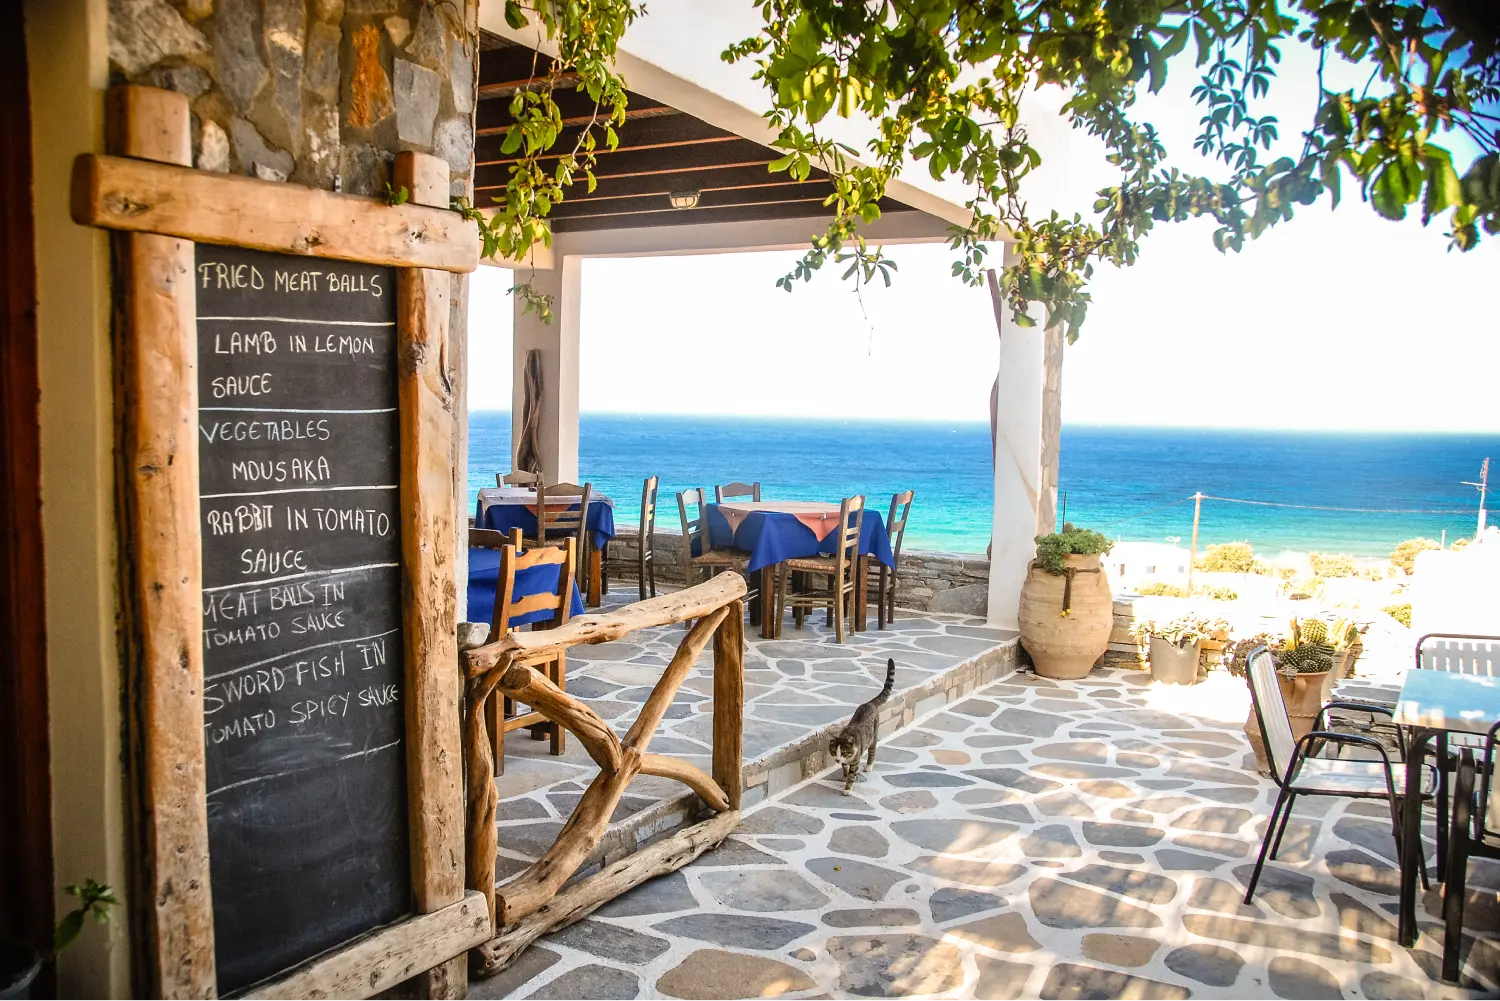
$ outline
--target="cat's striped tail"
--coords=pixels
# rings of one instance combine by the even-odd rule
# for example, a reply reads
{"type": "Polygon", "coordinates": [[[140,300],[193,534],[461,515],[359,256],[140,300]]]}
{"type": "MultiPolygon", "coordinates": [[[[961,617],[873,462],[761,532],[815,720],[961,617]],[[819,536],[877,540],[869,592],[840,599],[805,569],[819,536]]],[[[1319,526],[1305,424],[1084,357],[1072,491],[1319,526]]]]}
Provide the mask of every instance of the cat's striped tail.
{"type": "Polygon", "coordinates": [[[888,666],[884,686],[881,693],[881,697],[888,697],[893,691],[896,670],[896,666],[893,658],[888,658],[888,666]]]}

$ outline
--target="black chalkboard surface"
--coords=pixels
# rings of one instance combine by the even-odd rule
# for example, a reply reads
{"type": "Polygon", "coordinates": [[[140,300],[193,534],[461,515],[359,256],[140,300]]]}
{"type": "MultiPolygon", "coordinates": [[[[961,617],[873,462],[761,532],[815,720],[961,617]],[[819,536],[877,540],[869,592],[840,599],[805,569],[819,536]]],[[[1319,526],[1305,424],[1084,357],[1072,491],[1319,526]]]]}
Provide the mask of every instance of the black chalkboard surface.
{"type": "Polygon", "coordinates": [[[198,340],[200,491],[205,661],[204,714],[211,877],[219,990],[227,995],[411,912],[404,735],[395,275],[393,269],[198,244],[195,271],[198,340]]]}

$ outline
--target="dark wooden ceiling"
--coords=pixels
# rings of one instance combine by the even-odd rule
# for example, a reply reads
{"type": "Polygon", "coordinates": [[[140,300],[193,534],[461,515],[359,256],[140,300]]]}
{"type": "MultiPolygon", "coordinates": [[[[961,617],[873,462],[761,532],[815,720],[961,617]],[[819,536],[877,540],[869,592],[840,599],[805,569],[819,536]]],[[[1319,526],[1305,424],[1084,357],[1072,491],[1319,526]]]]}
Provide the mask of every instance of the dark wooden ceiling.
{"type": "MultiPolygon", "coordinates": [[[[582,179],[569,188],[564,201],[552,207],[549,217],[556,232],[825,216],[829,213],[822,203],[833,190],[826,174],[816,170],[806,182],[791,181],[786,173],[769,173],[767,165],[782,154],[771,148],[743,138],[642,95],[629,92],[625,124],[617,128],[619,147],[608,152],[600,139],[595,170],[597,186],[591,194],[582,179]],[[670,194],[699,191],[696,208],[673,209],[670,194]]],[[[550,58],[485,32],[481,43],[479,103],[477,113],[475,204],[483,208],[502,195],[515,157],[500,152],[505,132],[513,120],[509,112],[510,98],[546,73],[550,58]]],[[[595,108],[586,95],[561,86],[553,93],[567,126],[552,149],[558,154],[573,148],[581,129],[590,121],[595,108]]],[[[883,211],[901,211],[906,206],[887,198],[881,202],[883,211]]]]}

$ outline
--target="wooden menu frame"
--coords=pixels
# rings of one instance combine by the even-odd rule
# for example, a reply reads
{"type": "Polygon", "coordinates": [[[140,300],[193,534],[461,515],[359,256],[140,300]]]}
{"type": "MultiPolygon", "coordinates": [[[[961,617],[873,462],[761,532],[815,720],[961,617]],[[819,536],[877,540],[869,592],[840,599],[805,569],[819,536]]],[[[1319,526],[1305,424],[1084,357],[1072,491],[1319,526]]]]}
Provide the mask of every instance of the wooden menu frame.
{"type": "Polygon", "coordinates": [[[145,994],[162,997],[213,997],[217,992],[209,863],[203,711],[202,593],[194,243],[200,242],[397,267],[397,364],[408,819],[414,914],[319,956],[247,992],[250,997],[366,997],[419,974],[428,997],[463,997],[467,990],[467,950],[493,936],[485,897],[465,889],[465,815],[459,709],[461,687],[455,632],[457,518],[452,450],[455,397],[447,347],[450,272],[472,272],[480,261],[477,229],[450,210],[447,162],[421,153],[398,154],[394,183],[410,190],[409,203],[391,207],[380,200],[191,169],[189,100],[171,91],[120,85],[107,97],[107,156],[81,155],[74,165],[72,217],[80,224],[116,230],[115,318],[121,554],[132,724],[130,756],[141,850],[135,884],[145,994]]]}

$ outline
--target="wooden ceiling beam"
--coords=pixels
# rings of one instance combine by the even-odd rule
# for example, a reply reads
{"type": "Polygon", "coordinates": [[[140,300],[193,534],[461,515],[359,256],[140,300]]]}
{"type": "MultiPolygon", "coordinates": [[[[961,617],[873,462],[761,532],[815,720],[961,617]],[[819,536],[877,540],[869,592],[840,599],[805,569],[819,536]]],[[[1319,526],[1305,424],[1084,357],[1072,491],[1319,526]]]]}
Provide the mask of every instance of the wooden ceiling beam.
{"type": "MultiPolygon", "coordinates": [[[[612,151],[604,146],[602,129],[595,129],[594,134],[598,146],[595,151],[600,160],[634,150],[661,149],[693,144],[730,141],[739,139],[734,133],[711,125],[689,115],[674,114],[651,117],[627,123],[615,130],[620,144],[612,151]]],[[[519,155],[502,153],[503,135],[483,136],[476,141],[475,158],[476,166],[514,163],[521,159],[519,155]]],[[[550,150],[541,156],[542,162],[547,162],[573,150],[584,130],[582,125],[561,132],[550,150]]]]}
{"type": "MultiPolygon", "coordinates": [[[[646,195],[664,195],[674,191],[698,190],[703,191],[744,187],[772,186],[793,183],[785,173],[771,174],[763,163],[674,171],[667,171],[627,176],[598,178],[596,189],[592,194],[585,194],[583,184],[573,186],[568,195],[569,201],[616,198],[646,195]]],[[[815,170],[807,183],[826,179],[827,174],[815,170]]]]}
{"type": "MultiPolygon", "coordinates": [[[[767,165],[776,155],[772,150],[748,140],[732,139],[726,141],[686,146],[668,149],[645,149],[620,152],[599,158],[595,171],[596,179],[648,174],[670,173],[712,167],[767,165]]],[[[482,165],[475,168],[475,190],[506,186],[510,168],[506,165],[482,165]]]]}
{"type": "MultiPolygon", "coordinates": [[[[821,201],[835,190],[829,181],[809,182],[786,182],[772,185],[725,188],[701,191],[697,210],[755,204],[775,204],[815,199],[821,201]]],[[[565,200],[553,206],[548,218],[556,220],[603,215],[621,215],[657,212],[670,208],[669,194],[664,192],[618,198],[585,197],[565,200]]]]}
{"type": "MultiPolygon", "coordinates": [[[[539,89],[547,80],[545,73],[534,77],[513,79],[489,83],[481,82],[478,93],[479,99],[484,100],[510,97],[518,91],[539,89]]],[[[565,71],[553,78],[557,87],[572,87],[578,83],[579,78],[577,72],[565,71]]]]}
{"type": "MultiPolygon", "coordinates": [[[[508,108],[496,103],[480,104],[478,119],[482,123],[487,119],[494,124],[481,124],[476,128],[476,137],[503,135],[514,121],[509,114],[508,108]],[[483,113],[489,109],[497,109],[498,113],[487,116],[483,113]]],[[[637,107],[632,104],[625,112],[626,123],[655,118],[682,115],[677,109],[662,105],[637,107]]],[[[591,112],[563,118],[562,122],[565,129],[581,127],[595,120],[595,115],[591,112]]]]}
{"type": "MultiPolygon", "coordinates": [[[[663,226],[758,221],[778,219],[827,217],[831,212],[816,199],[770,204],[755,204],[684,210],[668,209],[664,211],[629,215],[608,215],[555,221],[554,231],[560,233],[621,229],[650,228],[663,226]]],[[[882,199],[880,205],[885,213],[908,211],[907,207],[889,199],[882,199]]]]}

